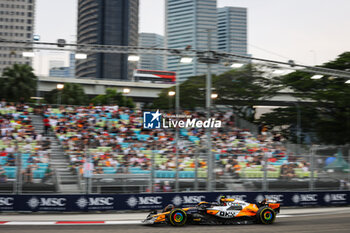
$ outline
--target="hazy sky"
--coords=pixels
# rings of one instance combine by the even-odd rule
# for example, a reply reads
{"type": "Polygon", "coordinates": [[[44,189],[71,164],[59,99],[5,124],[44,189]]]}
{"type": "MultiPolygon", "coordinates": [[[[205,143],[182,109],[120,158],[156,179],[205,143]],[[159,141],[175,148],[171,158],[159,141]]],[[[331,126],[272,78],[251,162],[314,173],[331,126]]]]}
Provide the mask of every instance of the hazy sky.
{"type": "MultiPolygon", "coordinates": [[[[248,7],[248,51],[255,57],[266,58],[284,61],[288,59],[293,59],[298,62],[310,65],[319,64],[331,60],[344,51],[350,51],[350,0],[218,0],[218,7],[231,6],[248,7]]],[[[63,38],[69,41],[74,41],[76,33],[77,0],[37,0],[36,11],[36,21],[35,32],[41,36],[41,40],[49,42],[56,41],[57,38],[63,38]]],[[[164,0],[140,0],[140,11],[139,26],[140,32],[151,32],[164,34],[164,0]]]]}

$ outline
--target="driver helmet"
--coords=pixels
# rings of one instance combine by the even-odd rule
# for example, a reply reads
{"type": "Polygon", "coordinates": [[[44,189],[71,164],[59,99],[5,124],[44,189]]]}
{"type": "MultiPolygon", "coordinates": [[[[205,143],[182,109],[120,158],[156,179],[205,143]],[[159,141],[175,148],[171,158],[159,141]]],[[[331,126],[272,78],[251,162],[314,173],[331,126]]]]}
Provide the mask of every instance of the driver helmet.
{"type": "Polygon", "coordinates": [[[176,207],[172,204],[167,205],[164,209],[163,212],[167,212],[172,210],[176,207]]]}
{"type": "Polygon", "coordinates": [[[221,197],[220,195],[220,200],[219,201],[221,205],[225,204],[224,200],[226,199],[226,196],[222,195],[221,197]]]}

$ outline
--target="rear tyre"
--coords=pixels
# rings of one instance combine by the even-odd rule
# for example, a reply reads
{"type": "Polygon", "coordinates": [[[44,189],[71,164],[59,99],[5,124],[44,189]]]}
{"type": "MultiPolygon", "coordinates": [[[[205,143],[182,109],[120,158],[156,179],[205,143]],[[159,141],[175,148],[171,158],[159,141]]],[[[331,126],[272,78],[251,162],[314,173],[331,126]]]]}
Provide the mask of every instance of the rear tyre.
{"type": "Polygon", "coordinates": [[[257,219],[258,223],[265,224],[271,224],[275,221],[276,215],[275,211],[272,208],[265,206],[261,207],[260,207],[257,213],[257,219]]]}
{"type": "Polygon", "coordinates": [[[169,213],[168,218],[169,221],[172,226],[183,226],[187,221],[187,215],[185,211],[181,209],[174,209],[169,213]]]}

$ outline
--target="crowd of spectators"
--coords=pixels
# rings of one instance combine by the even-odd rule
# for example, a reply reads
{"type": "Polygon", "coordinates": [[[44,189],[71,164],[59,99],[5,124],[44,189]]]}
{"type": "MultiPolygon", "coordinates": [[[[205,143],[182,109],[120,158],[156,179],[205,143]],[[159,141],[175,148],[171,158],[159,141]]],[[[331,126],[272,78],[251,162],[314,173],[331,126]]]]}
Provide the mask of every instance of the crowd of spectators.
{"type": "MultiPolygon", "coordinates": [[[[93,172],[97,174],[110,173],[148,173],[152,166],[151,159],[154,158],[153,168],[158,171],[174,171],[176,167],[175,130],[167,128],[148,130],[142,127],[142,111],[116,106],[89,106],[87,107],[47,108],[44,114],[52,129],[61,142],[70,159],[70,165],[73,171],[84,174],[84,163],[90,159],[94,167],[93,172]]],[[[222,127],[212,129],[211,137],[213,153],[216,163],[215,173],[219,176],[225,173],[230,174],[235,177],[242,177],[243,172],[258,168],[262,172],[266,155],[268,163],[267,167],[268,171],[278,171],[280,178],[292,177],[290,170],[286,171],[282,165],[292,163],[301,168],[307,169],[308,164],[303,161],[291,161],[296,158],[290,155],[281,142],[283,138],[278,134],[269,134],[265,131],[256,137],[248,130],[237,128],[235,124],[235,116],[231,111],[213,113],[212,117],[222,122],[222,127]]],[[[207,164],[205,150],[207,140],[204,128],[189,128],[180,130],[179,154],[178,167],[179,171],[195,171],[195,154],[199,154],[198,168],[204,178],[206,174],[207,164]]],[[[192,119],[206,120],[206,114],[201,112],[193,112],[185,111],[184,115],[191,115],[192,119]]],[[[168,113],[169,117],[174,113],[168,113]]]]}
{"type": "Polygon", "coordinates": [[[33,182],[33,178],[41,178],[50,175],[46,172],[49,166],[50,152],[48,144],[49,140],[41,134],[36,132],[29,114],[33,110],[28,105],[21,103],[17,104],[7,103],[4,99],[0,103],[0,183],[6,182],[10,179],[15,179],[18,167],[22,168],[19,173],[23,175],[23,180],[30,183],[33,182]],[[21,158],[20,161],[16,158],[21,158]]]}

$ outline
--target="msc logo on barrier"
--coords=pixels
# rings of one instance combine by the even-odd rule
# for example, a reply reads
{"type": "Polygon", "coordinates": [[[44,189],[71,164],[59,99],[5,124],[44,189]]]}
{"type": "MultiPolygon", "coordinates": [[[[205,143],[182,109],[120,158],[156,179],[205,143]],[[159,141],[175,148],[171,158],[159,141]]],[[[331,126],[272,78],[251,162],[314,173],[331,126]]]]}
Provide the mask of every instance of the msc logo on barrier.
{"type": "Polygon", "coordinates": [[[324,201],[328,203],[331,202],[337,202],[341,201],[342,202],[347,200],[346,198],[347,194],[326,194],[324,197],[324,201]]]}
{"type": "Polygon", "coordinates": [[[296,194],[292,197],[292,201],[297,204],[299,203],[316,202],[318,201],[317,198],[318,195],[316,194],[299,194],[301,195],[296,194]]]}
{"type": "Polygon", "coordinates": [[[11,206],[14,204],[13,200],[14,202],[14,198],[10,197],[0,197],[0,206],[11,206]]]}
{"type": "Polygon", "coordinates": [[[114,198],[112,197],[89,197],[88,199],[83,197],[80,197],[76,202],[77,206],[82,209],[86,207],[87,206],[112,206],[114,203],[114,198]]]}
{"type": "Polygon", "coordinates": [[[202,195],[203,196],[183,196],[182,198],[178,195],[174,197],[172,201],[175,206],[180,206],[182,204],[196,204],[203,201],[206,197],[202,195]]]}
{"type": "Polygon", "coordinates": [[[162,204],[162,197],[160,196],[153,196],[139,197],[137,198],[133,196],[127,200],[127,204],[131,207],[134,207],[138,205],[158,205],[162,204]]]}
{"type": "Polygon", "coordinates": [[[256,202],[260,202],[264,200],[265,199],[275,200],[275,201],[279,202],[283,202],[283,199],[284,195],[282,194],[277,194],[261,195],[261,194],[259,195],[255,198],[256,202]]]}
{"type": "Polygon", "coordinates": [[[39,199],[35,197],[32,197],[27,203],[30,208],[34,209],[40,206],[41,207],[62,207],[66,205],[66,198],[41,198],[39,199]]]}
{"type": "Polygon", "coordinates": [[[161,112],[160,114],[158,109],[156,112],[143,112],[143,128],[148,129],[156,129],[161,128],[161,112]]]}
{"type": "Polygon", "coordinates": [[[216,199],[219,203],[221,197],[224,196],[226,196],[226,198],[231,199],[239,200],[242,201],[246,201],[247,197],[248,196],[243,194],[241,195],[224,195],[220,194],[216,199]]]}

